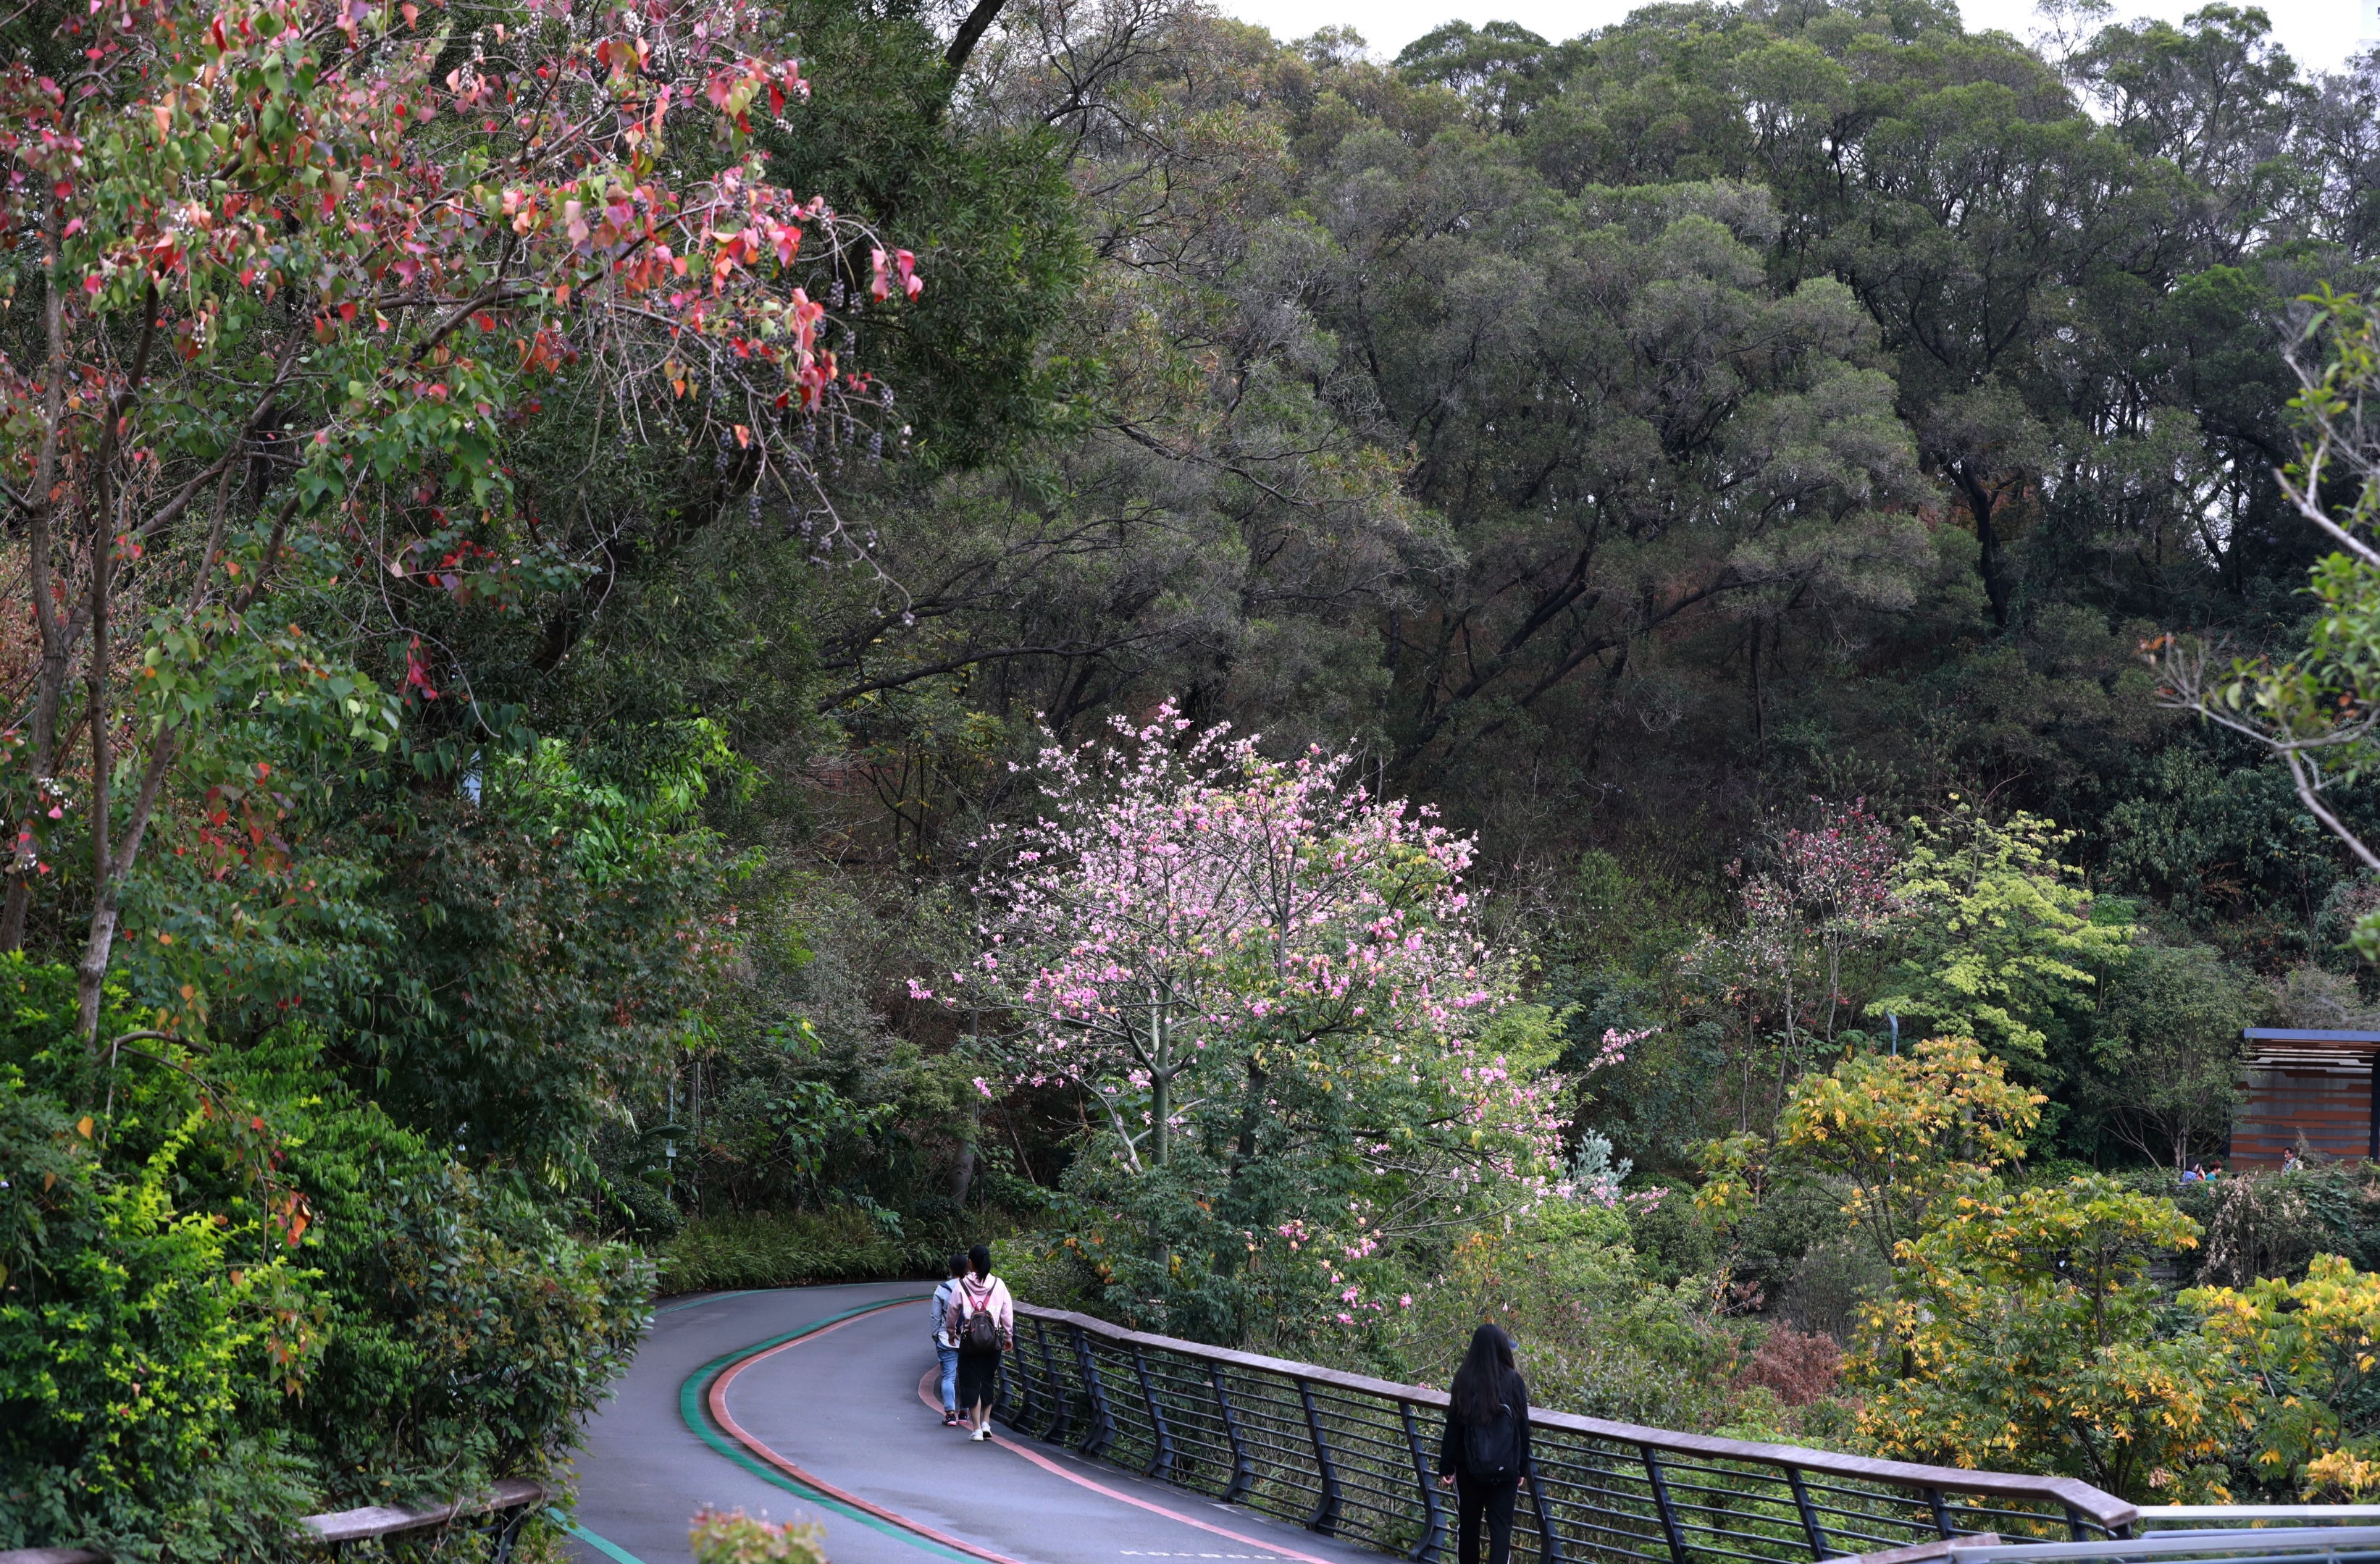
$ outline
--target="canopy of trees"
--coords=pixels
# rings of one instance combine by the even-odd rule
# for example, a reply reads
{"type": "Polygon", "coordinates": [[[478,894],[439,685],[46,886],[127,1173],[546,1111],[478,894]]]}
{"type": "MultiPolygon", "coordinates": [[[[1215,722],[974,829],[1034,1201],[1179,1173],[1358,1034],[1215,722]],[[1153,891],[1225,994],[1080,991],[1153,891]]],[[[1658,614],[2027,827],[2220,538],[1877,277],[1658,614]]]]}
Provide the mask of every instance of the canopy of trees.
{"type": "Polygon", "coordinates": [[[2240,1025],[2361,1021],[2380,991],[2372,801],[2373,291],[2380,263],[2380,55],[2309,74],[2252,9],[2212,3],[2178,24],[2060,9],[2034,42],[1969,30],[1937,0],[1658,4],[1577,40],[1451,22],[1385,61],[1345,29],[1285,42],[1191,0],[38,0],[0,18],[0,1541],[187,1554],[271,1545],[277,1517],[545,1470],[637,1340],[650,1287],[904,1270],[990,1229],[1021,1288],[1157,1328],[1418,1373],[1490,1304],[1536,1321],[1582,1410],[1908,1449],[1946,1408],[1978,1430],[1967,1455],[2150,1487],[2354,1493],[2380,1481],[2331,1337],[2271,1323],[2300,1294],[2359,1319],[2364,1283],[2277,1238],[2272,1199],[2197,1212],[2064,1174],[2182,1165],[2222,1149],[2240,1025]],[[2014,1363],[2104,1301],[2066,1436],[2026,1423],[2014,1363]],[[2205,1415],[2163,1444],[2107,1410],[2184,1367],[2205,1415]],[[2197,1360],[2145,1265],[2204,1228],[2197,1360]],[[1863,1306],[1869,1417],[1831,1400],[1835,1328],[1863,1306]],[[2321,1403],[2292,1423],[2222,1376],[2252,1359],[2321,1403]],[[2099,1291],[2041,1269],[2044,1233],[2098,1245],[2099,1291]],[[1971,1321],[2001,1355],[1960,1358],[1941,1321],[1971,1321]]]}

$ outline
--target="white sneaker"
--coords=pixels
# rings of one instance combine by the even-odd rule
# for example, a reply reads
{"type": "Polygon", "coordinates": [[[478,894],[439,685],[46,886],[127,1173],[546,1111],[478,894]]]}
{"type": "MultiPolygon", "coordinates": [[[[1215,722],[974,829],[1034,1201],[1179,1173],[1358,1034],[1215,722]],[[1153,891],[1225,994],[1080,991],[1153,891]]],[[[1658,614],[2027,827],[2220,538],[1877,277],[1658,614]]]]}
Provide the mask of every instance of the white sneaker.
{"type": "Polygon", "coordinates": [[[990,1437],[989,1428],[978,1428],[972,1437],[977,1440],[988,1440],[990,1437]]]}

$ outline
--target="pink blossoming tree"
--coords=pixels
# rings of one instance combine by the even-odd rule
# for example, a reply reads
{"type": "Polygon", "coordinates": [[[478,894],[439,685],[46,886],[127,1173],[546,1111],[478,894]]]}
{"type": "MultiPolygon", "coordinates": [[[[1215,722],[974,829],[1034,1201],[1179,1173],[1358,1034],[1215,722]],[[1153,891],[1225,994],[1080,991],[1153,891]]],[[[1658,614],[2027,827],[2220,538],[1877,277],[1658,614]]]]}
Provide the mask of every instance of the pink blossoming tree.
{"type": "MultiPolygon", "coordinates": [[[[1864,799],[1825,808],[1814,827],[1790,829],[1775,839],[1769,867],[1744,879],[1740,895],[1744,919],[1742,929],[1729,938],[1707,934],[1689,961],[1689,971],[1726,990],[1730,1002],[1744,1002],[1756,1012],[1772,1003],[1780,1024],[1776,1090],[1779,1103],[1801,1063],[1810,1028],[1831,1044],[1843,1013],[1845,961],[1888,939],[1907,911],[1895,885],[1900,853],[1892,830],[1864,808],[1864,799]]],[[[1743,1111],[1749,1113],[1749,1085],[1754,1039],[1747,1036],[1744,1061],[1747,1081],[1743,1111]]]]}
{"type": "Polygon", "coordinates": [[[1508,1178],[1539,1188],[1558,1149],[1559,1082],[1496,1051],[1497,1020],[1515,1000],[1512,971],[1477,936],[1463,879],[1474,845],[1402,803],[1380,803],[1346,780],[1351,758],[1313,750],[1281,762],[1220,726],[1198,733],[1169,704],[1143,725],[1117,718],[1111,734],[1077,747],[1050,743],[1038,758],[1046,811],[1030,824],[996,831],[984,843],[998,867],[979,888],[987,911],[977,962],[947,977],[941,997],[1013,1016],[1011,1072],[1018,1083],[1077,1085],[1104,1112],[1124,1172],[1135,1178],[1172,1161],[1186,1134],[1239,1167],[1268,1142],[1328,1118],[1340,1146],[1377,1177],[1469,1186],[1508,1178]]]}

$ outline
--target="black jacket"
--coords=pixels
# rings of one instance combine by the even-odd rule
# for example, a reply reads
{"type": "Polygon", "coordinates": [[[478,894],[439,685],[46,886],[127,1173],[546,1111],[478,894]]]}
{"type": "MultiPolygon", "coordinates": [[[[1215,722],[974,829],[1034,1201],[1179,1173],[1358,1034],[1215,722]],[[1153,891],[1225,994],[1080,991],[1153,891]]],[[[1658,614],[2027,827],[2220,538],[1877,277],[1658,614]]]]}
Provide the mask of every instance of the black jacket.
{"type": "MultiPolygon", "coordinates": [[[[1518,1451],[1518,1472],[1525,1476],[1531,1470],[1530,1427],[1525,1383],[1516,1372],[1506,1383],[1505,1401],[1517,1420],[1518,1451]]],[[[1463,1475],[1463,1440],[1451,1406],[1447,1414],[1438,1465],[1439,1475],[1463,1475]]]]}

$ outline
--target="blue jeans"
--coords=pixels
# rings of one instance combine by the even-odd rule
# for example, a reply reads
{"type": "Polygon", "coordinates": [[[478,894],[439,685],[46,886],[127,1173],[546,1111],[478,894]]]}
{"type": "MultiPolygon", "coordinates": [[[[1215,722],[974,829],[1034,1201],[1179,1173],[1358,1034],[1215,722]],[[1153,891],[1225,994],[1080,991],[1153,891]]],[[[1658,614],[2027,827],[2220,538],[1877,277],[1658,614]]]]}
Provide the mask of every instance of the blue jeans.
{"type": "Polygon", "coordinates": [[[956,1379],[959,1355],[957,1348],[941,1346],[938,1341],[936,1347],[940,1366],[940,1389],[944,1411],[949,1415],[956,1411],[956,1379]]]}

